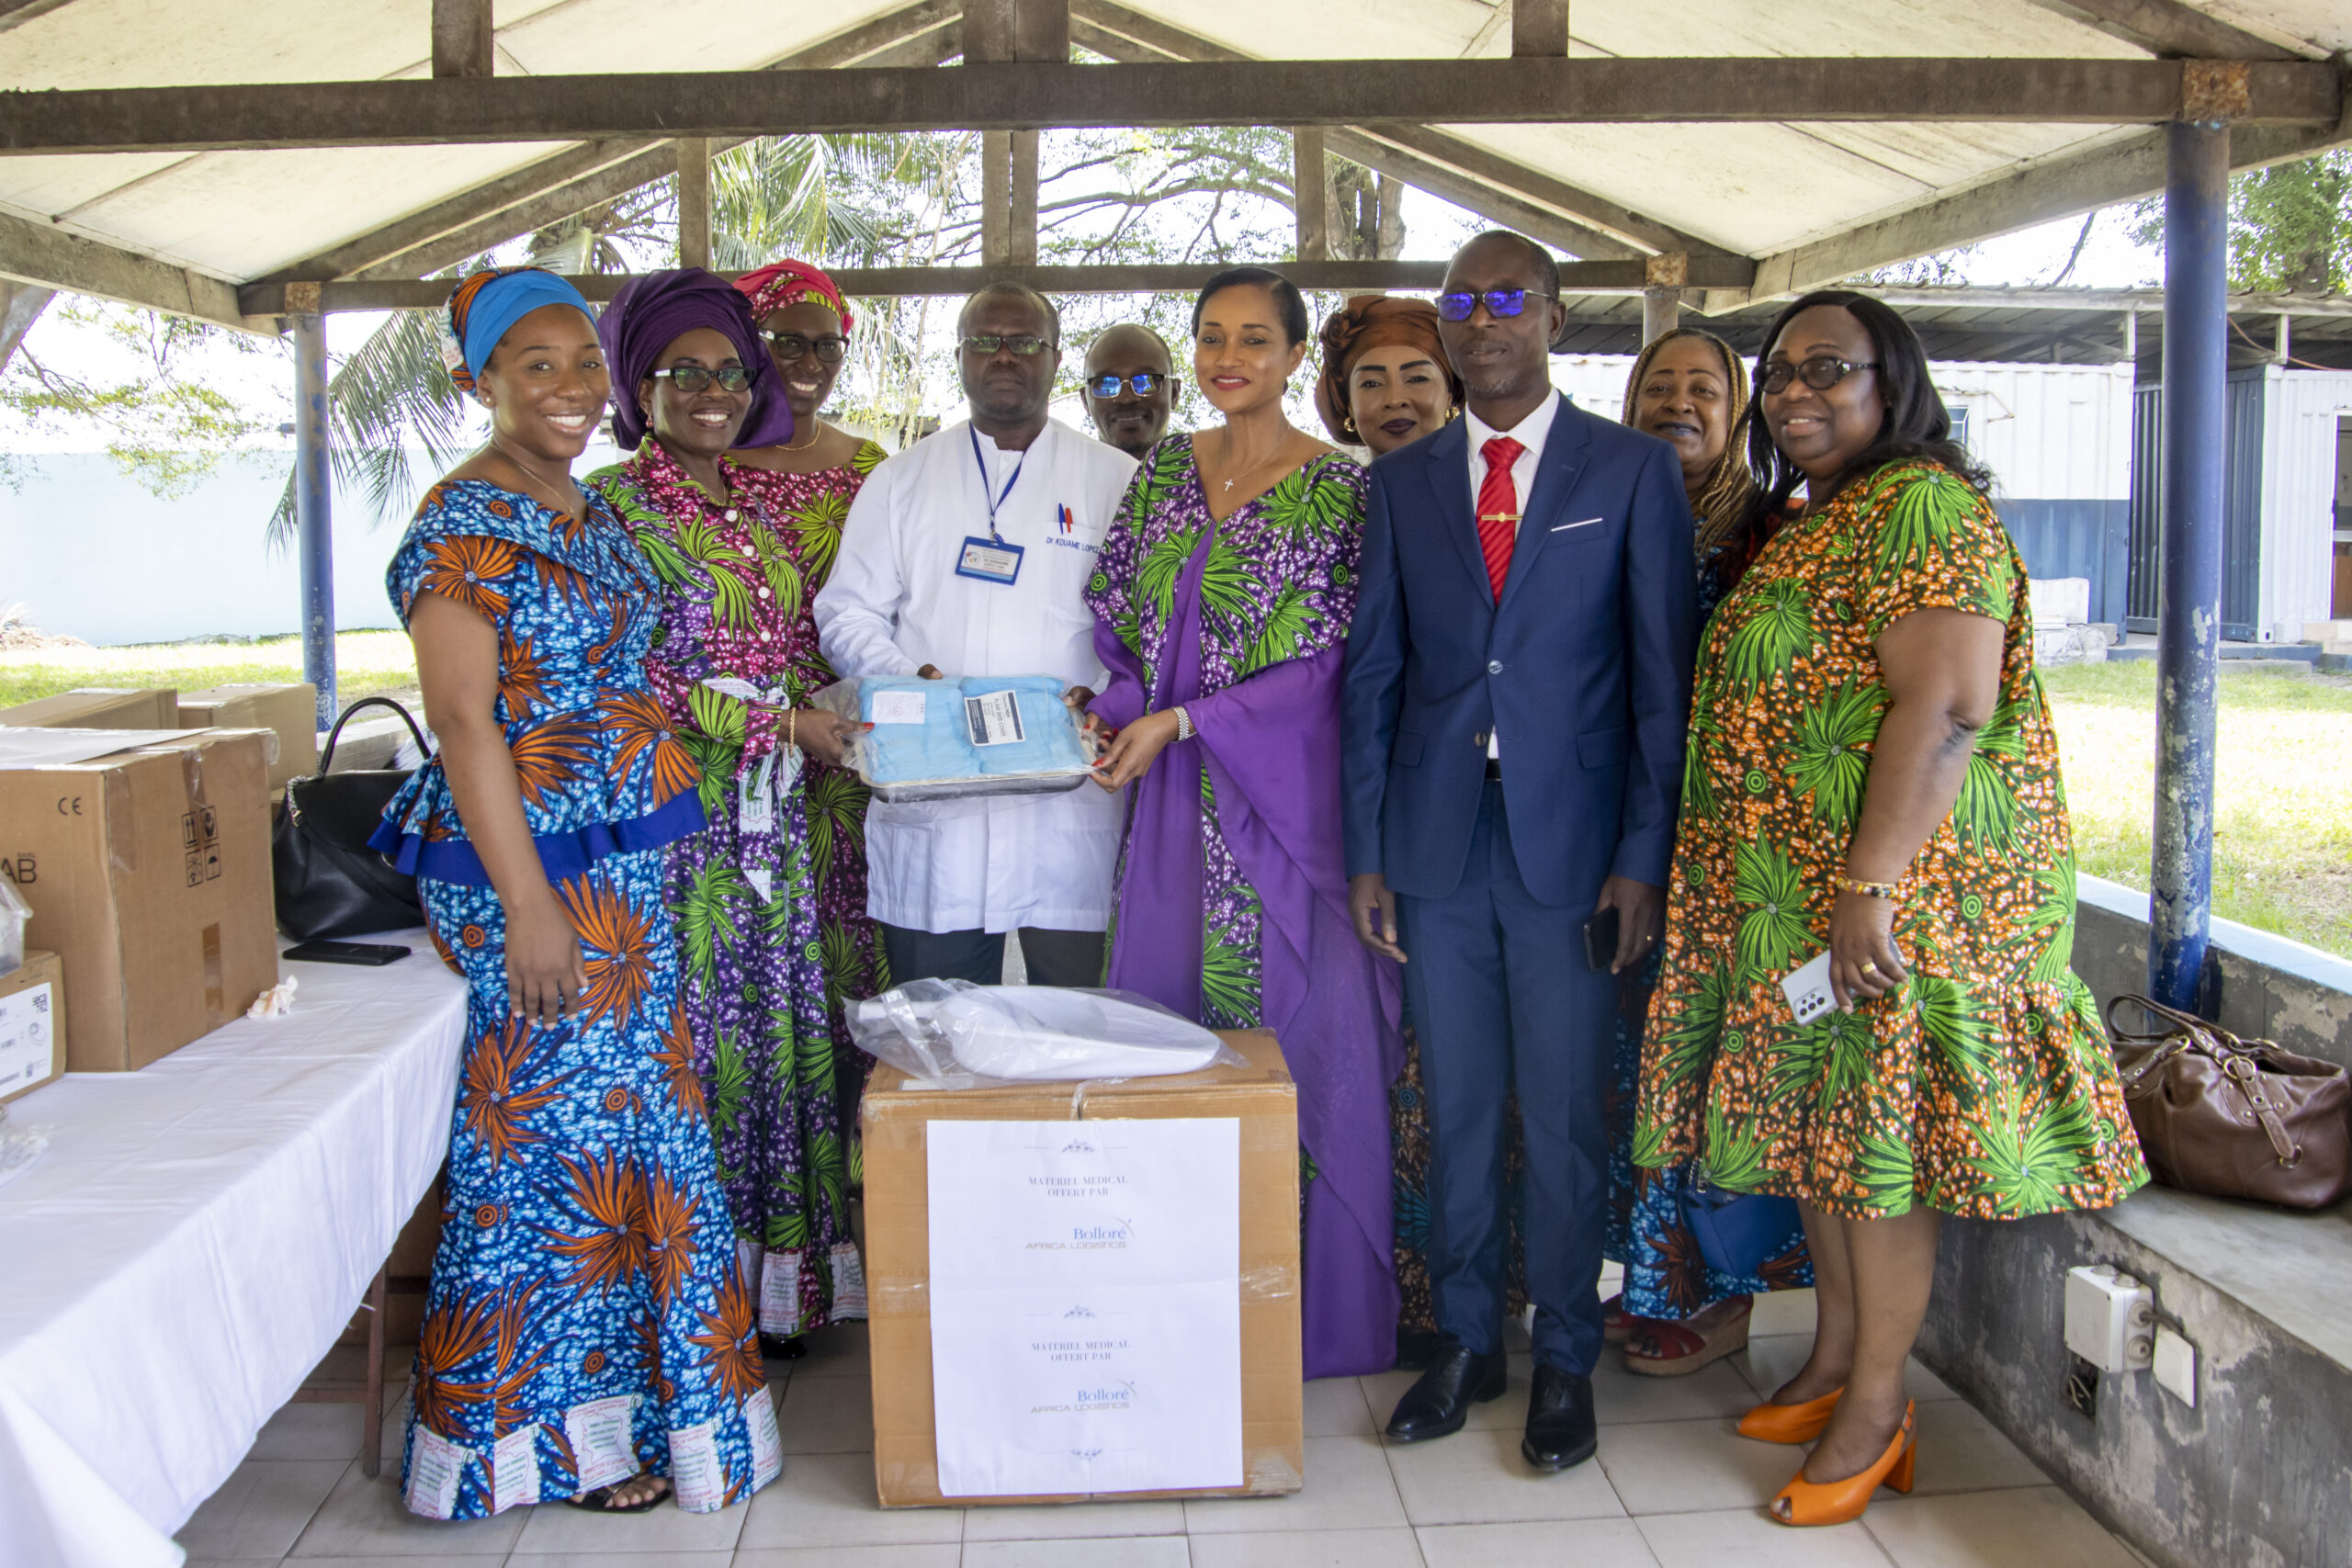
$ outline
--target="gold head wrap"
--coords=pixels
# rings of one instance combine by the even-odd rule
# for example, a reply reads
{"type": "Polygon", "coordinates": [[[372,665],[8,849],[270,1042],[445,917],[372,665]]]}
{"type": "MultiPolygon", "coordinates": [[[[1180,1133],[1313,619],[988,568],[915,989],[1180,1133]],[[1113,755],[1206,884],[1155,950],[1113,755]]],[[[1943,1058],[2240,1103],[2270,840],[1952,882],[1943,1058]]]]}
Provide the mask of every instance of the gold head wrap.
{"type": "Polygon", "coordinates": [[[1438,332],[1436,307],[1424,299],[1360,294],[1327,320],[1320,332],[1321,367],[1315,391],[1316,408],[1334,438],[1345,446],[1364,444],[1351,417],[1347,382],[1357,359],[1374,348],[1400,344],[1423,349],[1446,374],[1452,407],[1462,406],[1465,389],[1450,364],[1438,332]]]}

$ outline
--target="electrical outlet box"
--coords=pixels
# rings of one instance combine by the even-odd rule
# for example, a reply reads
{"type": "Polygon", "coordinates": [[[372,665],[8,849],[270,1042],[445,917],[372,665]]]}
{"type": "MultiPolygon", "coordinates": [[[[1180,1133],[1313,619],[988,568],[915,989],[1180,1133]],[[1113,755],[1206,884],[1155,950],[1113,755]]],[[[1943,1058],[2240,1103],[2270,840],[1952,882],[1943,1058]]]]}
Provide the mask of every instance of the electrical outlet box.
{"type": "Polygon", "coordinates": [[[2155,1331],[2152,1366],[2158,1384],[2192,1409],[2196,1404],[2196,1351],[2194,1346],[2182,1336],[2167,1326],[2159,1325],[2155,1331]]]}
{"type": "Polygon", "coordinates": [[[2149,1368],[2154,1355],[2155,1325],[2153,1288],[2107,1265],[2075,1267],[2068,1270],[2064,1296],[2064,1337],[2068,1349],[2102,1371],[2111,1373],[2149,1368]]]}

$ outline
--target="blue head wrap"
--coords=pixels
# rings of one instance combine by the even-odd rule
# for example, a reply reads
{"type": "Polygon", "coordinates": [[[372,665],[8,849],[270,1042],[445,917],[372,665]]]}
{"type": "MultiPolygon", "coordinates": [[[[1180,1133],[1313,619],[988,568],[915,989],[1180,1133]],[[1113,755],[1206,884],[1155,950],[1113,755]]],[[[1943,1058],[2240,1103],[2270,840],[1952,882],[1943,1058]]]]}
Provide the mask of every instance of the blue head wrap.
{"type": "Polygon", "coordinates": [[[511,267],[483,270],[468,276],[454,289],[447,309],[448,337],[443,350],[452,380],[462,390],[471,390],[500,340],[515,322],[537,309],[555,303],[575,307],[594,324],[594,315],[583,296],[567,280],[540,267],[511,267]]]}

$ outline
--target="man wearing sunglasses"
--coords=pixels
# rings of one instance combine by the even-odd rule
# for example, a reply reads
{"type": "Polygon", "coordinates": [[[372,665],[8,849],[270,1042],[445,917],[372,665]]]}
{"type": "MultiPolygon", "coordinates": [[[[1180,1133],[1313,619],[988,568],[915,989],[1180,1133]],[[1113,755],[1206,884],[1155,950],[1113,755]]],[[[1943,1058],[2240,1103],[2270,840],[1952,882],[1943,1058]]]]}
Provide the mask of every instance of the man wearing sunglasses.
{"type": "MultiPolygon", "coordinates": [[[[879,464],[850,505],[835,571],[814,603],[822,651],[841,675],[1050,676],[1076,687],[1082,705],[1104,682],[1083,596],[1098,548],[1136,465],[1133,458],[1046,415],[1060,359],[1058,314],[1049,300],[1024,286],[1001,282],[975,293],[958,316],[960,371],[970,415],[879,464]]],[[[871,806],[867,818],[868,909],[881,928],[894,983],[936,976],[992,985],[1001,980],[1006,932],[1018,930],[1028,978],[1037,985],[1099,986],[1125,797],[1088,787],[1069,793],[871,806]]]]}
{"type": "Polygon", "coordinates": [[[1172,408],[1172,357],[1167,344],[1149,327],[1137,323],[1120,323],[1104,330],[1090,345],[1085,363],[1084,384],[1088,410],[1102,440],[1139,461],[1166,434],[1172,408]]]}
{"type": "Polygon", "coordinates": [[[1500,1397],[1507,1381],[1502,1329],[1509,1224],[1504,1172],[1505,1101],[1516,1088],[1526,1156],[1525,1260],[1535,1368],[1521,1453],[1535,1469],[1557,1472],[1590,1458],[1598,1444],[1590,1377],[1604,1341],[1599,1284],[1606,1201],[1606,1120],[1621,973],[1646,963],[1658,942],[1677,809],[1696,626],[1691,525],[1677,457],[1664,442],[1577,410],[1550,386],[1547,348],[1564,323],[1555,262],[1532,240],[1489,231],[1457,252],[1438,300],[1441,339],[1467,391],[1465,417],[1374,462],[1343,690],[1344,845],[1356,931],[1368,947],[1403,961],[1432,1123],[1430,1267],[1442,1343],[1437,1359],[1397,1404],[1386,1434],[1411,1442],[1460,1431],[1472,1404],[1500,1397]]]}

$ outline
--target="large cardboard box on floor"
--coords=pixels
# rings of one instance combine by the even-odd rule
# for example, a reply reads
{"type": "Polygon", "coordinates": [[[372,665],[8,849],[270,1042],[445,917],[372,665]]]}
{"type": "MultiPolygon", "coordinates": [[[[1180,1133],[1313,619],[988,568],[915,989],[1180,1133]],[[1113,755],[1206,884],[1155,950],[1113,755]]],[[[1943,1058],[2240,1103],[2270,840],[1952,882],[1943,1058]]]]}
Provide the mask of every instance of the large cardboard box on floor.
{"type": "Polygon", "coordinates": [[[5,1104],[55,1079],[66,1070],[65,1017],[62,964],[54,953],[28,951],[20,967],[0,977],[0,1104],[5,1104]]]}
{"type": "Polygon", "coordinates": [[[318,710],[316,688],[310,683],[227,683],[177,697],[177,727],[271,729],[277,737],[277,753],[268,772],[268,787],[274,797],[288,780],[315,773],[318,755],[318,710]]]}
{"type": "Polygon", "coordinates": [[[80,689],[0,710],[0,726],[28,728],[135,729],[165,730],[187,728],[178,721],[176,692],[172,688],[119,689],[93,687],[80,689]]]}
{"type": "Polygon", "coordinates": [[[865,1241],[876,1484],[884,1506],[1001,1505],[1086,1501],[1088,1495],[1128,1499],[1270,1495],[1297,1491],[1303,1483],[1303,1399],[1299,1272],[1300,1192],[1295,1089],[1272,1032],[1251,1030],[1220,1035],[1249,1065],[1215,1066],[1194,1074],[1078,1084],[1062,1082],[948,1091],[902,1088],[908,1079],[887,1064],[877,1067],[863,1100],[865,1241]],[[941,1494],[936,1450],[931,1303],[927,1129],[938,1121],[1105,1121],[1127,1119],[1238,1119],[1239,1129],[1239,1290],[1242,1484],[1227,1488],[1033,1496],[945,1496],[941,1494]]]}
{"type": "Polygon", "coordinates": [[[170,742],[68,765],[0,770],[0,863],[32,910],[26,942],[61,956],[72,1030],[67,1041],[69,1071],[134,1071],[235,1018],[277,978],[266,760],[272,739],[266,731],[214,729],[170,742]]]}

